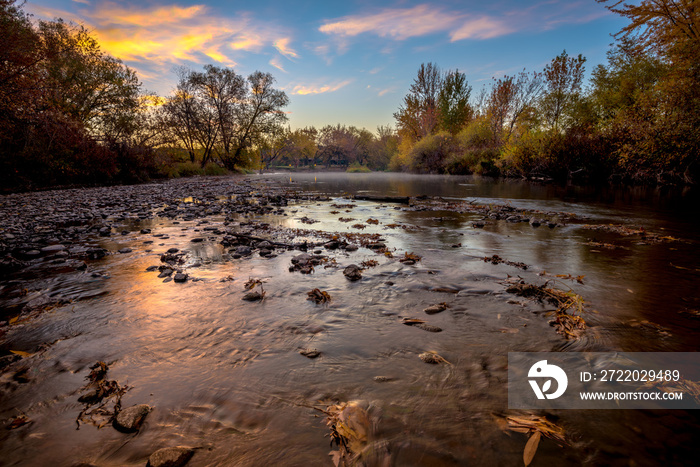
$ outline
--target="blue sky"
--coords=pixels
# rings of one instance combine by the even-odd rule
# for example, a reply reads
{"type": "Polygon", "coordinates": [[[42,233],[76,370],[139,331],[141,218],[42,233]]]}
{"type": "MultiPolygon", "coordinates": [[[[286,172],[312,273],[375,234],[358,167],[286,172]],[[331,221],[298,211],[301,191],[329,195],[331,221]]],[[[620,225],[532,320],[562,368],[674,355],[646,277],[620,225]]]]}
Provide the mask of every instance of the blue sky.
{"type": "Polygon", "coordinates": [[[329,1],[174,1],[32,0],[23,7],[38,19],[61,18],[83,24],[98,38],[104,49],[137,71],[145,89],[167,96],[175,86],[175,66],[186,65],[197,70],[207,63],[233,67],[237,73],[246,75],[256,70],[271,72],[290,98],[289,123],[292,128],[340,123],[374,130],[377,125],[394,124],[393,116],[421,64],[432,61],[443,69],[458,69],[466,74],[475,94],[495,77],[516,73],[522,70],[539,71],[564,49],[571,55],[583,54],[588,60],[587,71],[606,60],[605,55],[613,39],[610,35],[623,27],[625,22],[593,0],[497,1],[329,1]]]}

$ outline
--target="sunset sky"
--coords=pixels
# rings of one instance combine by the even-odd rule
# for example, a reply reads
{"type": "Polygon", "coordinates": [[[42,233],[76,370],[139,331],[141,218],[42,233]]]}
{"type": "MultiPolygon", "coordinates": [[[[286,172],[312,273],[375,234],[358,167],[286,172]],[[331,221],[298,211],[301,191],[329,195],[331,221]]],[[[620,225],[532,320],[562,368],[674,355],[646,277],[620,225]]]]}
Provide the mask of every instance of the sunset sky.
{"type": "Polygon", "coordinates": [[[374,130],[376,125],[394,124],[393,116],[422,62],[432,61],[443,69],[458,69],[466,74],[475,94],[493,78],[522,71],[539,71],[564,49],[571,55],[583,54],[588,60],[587,71],[604,61],[612,37],[626,23],[593,0],[507,1],[371,1],[365,0],[327,1],[177,1],[31,0],[23,7],[38,19],[62,18],[82,24],[92,31],[107,52],[119,58],[137,71],[145,89],[167,96],[175,85],[174,66],[186,65],[199,70],[206,63],[232,67],[240,74],[246,75],[256,70],[271,72],[290,98],[289,121],[292,128],[340,123],[374,130]]]}

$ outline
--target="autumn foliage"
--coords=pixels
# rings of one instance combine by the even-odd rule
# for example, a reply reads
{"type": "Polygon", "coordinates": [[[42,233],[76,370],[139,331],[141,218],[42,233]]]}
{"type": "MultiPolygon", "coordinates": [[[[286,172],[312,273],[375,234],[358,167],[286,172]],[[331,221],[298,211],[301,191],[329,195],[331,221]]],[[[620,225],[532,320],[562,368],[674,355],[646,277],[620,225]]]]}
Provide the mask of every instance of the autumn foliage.
{"type": "Polygon", "coordinates": [[[586,57],[568,55],[565,50],[539,72],[522,72],[496,79],[474,99],[469,99],[471,88],[459,71],[441,72],[435,64],[421,64],[414,82],[395,116],[400,137],[399,151],[390,163],[394,170],[441,173],[482,173],[531,178],[597,182],[611,180],[632,183],[696,183],[700,174],[697,157],[700,152],[700,23],[697,2],[644,0],[633,6],[617,1],[598,0],[612,11],[629,19],[630,24],[617,34],[617,41],[608,54],[608,63],[594,67],[589,84],[584,83],[586,57]],[[441,95],[454,92],[455,76],[464,99],[451,99],[452,107],[439,105],[441,95]]]}

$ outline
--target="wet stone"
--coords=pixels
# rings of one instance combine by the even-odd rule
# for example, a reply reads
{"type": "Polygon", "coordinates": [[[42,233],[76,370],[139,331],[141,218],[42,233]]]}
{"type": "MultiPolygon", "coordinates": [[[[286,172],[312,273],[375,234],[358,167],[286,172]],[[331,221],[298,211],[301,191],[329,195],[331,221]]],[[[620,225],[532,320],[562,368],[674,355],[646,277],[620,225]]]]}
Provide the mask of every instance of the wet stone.
{"type": "Polygon", "coordinates": [[[386,376],[376,376],[372,379],[376,382],[382,383],[387,382],[395,381],[395,378],[390,377],[386,376]]]}
{"type": "Polygon", "coordinates": [[[343,273],[346,278],[351,281],[356,281],[361,279],[362,278],[361,269],[356,265],[353,264],[348,266],[344,269],[343,273]]]}
{"type": "Polygon", "coordinates": [[[140,230],[141,235],[142,234],[149,234],[151,233],[151,229],[147,228],[140,230]]]}
{"type": "Polygon", "coordinates": [[[436,304],[428,307],[423,310],[426,314],[434,314],[439,313],[445,310],[446,310],[447,306],[444,304],[436,304]]]}
{"type": "Polygon", "coordinates": [[[124,409],[117,414],[113,424],[116,429],[123,432],[134,432],[139,430],[146,417],[151,410],[151,407],[146,404],[138,404],[124,409]]]}
{"type": "Polygon", "coordinates": [[[442,332],[442,329],[436,326],[425,323],[418,323],[412,326],[430,332],[442,332]]]}
{"type": "Polygon", "coordinates": [[[129,253],[133,251],[131,248],[126,247],[119,250],[119,253],[124,254],[129,253]]]}
{"type": "Polygon", "coordinates": [[[235,253],[242,256],[249,256],[253,253],[251,247],[247,246],[240,246],[236,248],[235,253]]]}
{"type": "Polygon", "coordinates": [[[169,254],[174,254],[178,252],[180,250],[177,248],[173,248],[175,247],[168,249],[167,252],[169,254]]]}
{"type": "Polygon", "coordinates": [[[163,448],[156,451],[149,457],[147,467],[181,467],[187,464],[194,454],[194,450],[192,448],[181,446],[177,446],[175,447],[163,448]]]}
{"type": "Polygon", "coordinates": [[[257,301],[262,300],[263,296],[263,294],[257,291],[252,291],[254,292],[249,292],[244,295],[242,299],[242,300],[249,301],[257,301]]]}
{"type": "Polygon", "coordinates": [[[178,272],[179,273],[176,273],[173,279],[175,282],[179,283],[183,283],[187,281],[188,277],[188,275],[187,274],[178,272]]]}
{"type": "Polygon", "coordinates": [[[58,245],[52,245],[41,248],[41,252],[46,254],[47,253],[54,253],[62,251],[66,249],[65,245],[60,244],[56,244],[58,245]]]}
{"type": "Polygon", "coordinates": [[[167,269],[163,269],[158,276],[160,278],[168,277],[173,274],[174,271],[172,269],[166,268],[167,269]]]}
{"type": "Polygon", "coordinates": [[[321,355],[321,352],[315,349],[300,349],[299,353],[304,356],[311,359],[315,359],[321,355]]]}

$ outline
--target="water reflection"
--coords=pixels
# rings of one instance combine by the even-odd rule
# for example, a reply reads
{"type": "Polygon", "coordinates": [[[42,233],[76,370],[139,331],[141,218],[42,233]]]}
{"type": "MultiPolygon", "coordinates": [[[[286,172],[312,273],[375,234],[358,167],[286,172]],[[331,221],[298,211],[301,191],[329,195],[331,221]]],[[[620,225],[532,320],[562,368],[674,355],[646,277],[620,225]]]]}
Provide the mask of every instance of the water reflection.
{"type": "MultiPolygon", "coordinates": [[[[506,410],[507,351],[592,350],[663,351],[697,350],[698,319],[681,311],[698,306],[697,274],[689,270],[698,263],[697,231],[682,210],[658,211],[669,204],[661,199],[646,205],[641,192],[593,194],[580,190],[460,177],[371,174],[267,175],[265,179],[332,197],[327,201],[300,201],[289,205],[283,215],[210,215],[207,222],[161,220],[128,223],[128,235],[98,243],[113,252],[128,246],[133,251],[90,262],[88,270],[64,275],[40,261],[19,276],[30,289],[72,300],[8,330],[2,338],[3,348],[36,351],[43,344],[52,344],[29,361],[31,380],[23,384],[3,375],[3,418],[22,410],[34,421],[25,430],[0,433],[2,457],[8,465],[89,462],[109,465],[140,464],[157,448],[181,444],[200,447],[192,465],[330,465],[325,422],[313,408],[335,401],[368,400],[382,408],[380,435],[393,447],[394,465],[508,465],[520,462],[525,438],[503,434],[491,417],[506,410]],[[312,275],[288,272],[292,257],[300,253],[277,248],[273,259],[254,255],[233,260],[217,235],[203,229],[252,220],[284,228],[380,234],[397,256],[414,251],[424,258],[415,265],[405,265],[362,248],[355,252],[321,250],[335,258],[339,267],[317,267],[312,275]],[[410,210],[397,206],[357,200],[351,210],[331,205],[351,203],[339,195],[359,192],[391,196],[436,196],[573,212],[599,221],[668,229],[687,241],[645,246],[615,238],[621,248],[606,251],[586,243],[613,241],[608,235],[569,224],[552,229],[497,221],[475,230],[477,214],[410,210]],[[147,403],[155,407],[141,433],[128,439],[110,428],[75,427],[79,391],[89,366],[99,359],[110,363],[110,376],[131,387],[122,404],[147,403]],[[546,280],[543,273],[585,275],[584,284],[566,283],[589,301],[588,332],[579,341],[564,341],[548,324],[551,307],[506,294],[502,283],[510,274],[534,282],[546,280]],[[182,267],[191,277],[186,283],[165,282],[147,267],[160,265],[160,255],[172,247],[188,253],[182,267]],[[374,259],[380,264],[364,271],[362,281],[348,282],[341,273],[345,265],[374,259]],[[241,300],[248,278],[264,280],[265,299],[255,304],[241,300]],[[443,331],[434,333],[401,324],[401,316],[422,317],[443,331]],[[453,365],[427,366],[416,355],[427,350],[437,351],[453,365]],[[492,254],[530,265],[527,271],[482,261],[492,254]],[[314,305],[305,294],[317,287],[333,296],[329,306],[314,305]],[[447,311],[427,317],[421,310],[440,301],[449,304],[447,311]],[[317,348],[322,355],[313,361],[299,354],[300,348],[317,348]],[[430,291],[453,288],[460,293],[430,291]],[[393,223],[411,228],[388,228],[393,223]],[[138,234],[146,226],[152,234],[138,234]]],[[[651,465],[686,461],[695,455],[692,444],[672,441],[687,438],[699,427],[697,418],[684,412],[659,414],[638,411],[594,413],[560,411],[560,423],[582,440],[567,450],[543,441],[536,458],[543,464],[651,465]]],[[[196,195],[182,202],[197,203],[196,195]]],[[[232,198],[222,193],[221,203],[232,198]]]]}

